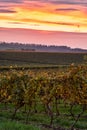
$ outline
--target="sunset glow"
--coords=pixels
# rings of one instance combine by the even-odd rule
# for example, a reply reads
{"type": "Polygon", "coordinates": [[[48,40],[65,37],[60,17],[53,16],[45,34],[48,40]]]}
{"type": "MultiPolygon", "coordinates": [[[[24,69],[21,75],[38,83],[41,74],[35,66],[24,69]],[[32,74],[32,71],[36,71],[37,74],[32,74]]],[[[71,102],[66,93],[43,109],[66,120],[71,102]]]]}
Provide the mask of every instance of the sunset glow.
{"type": "MultiPolygon", "coordinates": [[[[8,28],[8,34],[10,28],[14,29],[18,28],[20,32],[20,29],[38,30],[44,31],[61,32],[80,33],[85,33],[86,36],[87,32],[87,0],[82,1],[82,0],[43,0],[0,0],[0,28],[8,28]]],[[[0,40],[4,40],[6,39],[2,39],[0,36],[0,40]]],[[[1,31],[0,33],[1,35],[1,31]]],[[[8,40],[7,38],[6,40],[8,40]]]]}

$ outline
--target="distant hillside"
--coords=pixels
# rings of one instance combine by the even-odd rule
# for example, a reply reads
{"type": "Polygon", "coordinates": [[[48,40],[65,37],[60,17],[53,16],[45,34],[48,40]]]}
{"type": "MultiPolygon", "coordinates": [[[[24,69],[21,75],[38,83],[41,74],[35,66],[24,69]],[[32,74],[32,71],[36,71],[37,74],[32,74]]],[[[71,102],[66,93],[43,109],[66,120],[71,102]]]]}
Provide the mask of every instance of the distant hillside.
{"type": "Polygon", "coordinates": [[[86,49],[76,48],[73,49],[69,47],[65,46],[56,46],[52,45],[50,46],[44,45],[32,44],[28,44],[16,43],[10,42],[12,43],[0,42],[0,51],[5,51],[3,50],[10,51],[28,51],[43,52],[67,52],[71,53],[69,52],[75,53],[73,52],[78,53],[87,53],[87,50],[86,49]]]}

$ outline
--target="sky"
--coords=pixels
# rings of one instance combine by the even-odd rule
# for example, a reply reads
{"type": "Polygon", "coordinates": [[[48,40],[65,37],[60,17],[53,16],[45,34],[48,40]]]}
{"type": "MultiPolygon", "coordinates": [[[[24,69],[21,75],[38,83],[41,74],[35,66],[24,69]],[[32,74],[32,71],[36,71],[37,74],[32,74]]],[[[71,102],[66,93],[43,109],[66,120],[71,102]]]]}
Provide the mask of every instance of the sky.
{"type": "Polygon", "coordinates": [[[64,45],[69,46],[73,48],[80,48],[87,49],[87,0],[0,0],[0,41],[14,42],[29,43],[41,44],[50,45],[59,45],[57,46],[64,45]]]}

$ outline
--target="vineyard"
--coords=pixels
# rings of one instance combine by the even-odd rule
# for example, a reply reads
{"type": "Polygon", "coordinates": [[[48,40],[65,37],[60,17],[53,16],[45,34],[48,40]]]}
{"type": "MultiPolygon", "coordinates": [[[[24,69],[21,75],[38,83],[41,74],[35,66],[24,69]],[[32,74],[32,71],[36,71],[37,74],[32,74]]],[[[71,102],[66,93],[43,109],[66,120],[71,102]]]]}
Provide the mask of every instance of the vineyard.
{"type": "Polygon", "coordinates": [[[39,130],[87,130],[87,66],[85,65],[78,65],[76,66],[72,64],[68,68],[64,69],[63,70],[58,68],[52,69],[33,69],[23,70],[25,69],[19,70],[13,69],[11,66],[9,70],[1,71],[0,74],[0,121],[5,118],[12,122],[15,121],[21,122],[28,125],[33,124],[39,126],[39,130]]]}
{"type": "Polygon", "coordinates": [[[0,66],[5,66],[16,65],[14,64],[21,66],[19,65],[28,66],[26,65],[32,66],[36,66],[40,65],[38,66],[53,65],[69,65],[73,63],[77,64],[81,64],[84,63],[84,58],[87,54],[87,53],[56,53],[48,52],[50,53],[46,52],[24,52],[18,51],[20,52],[16,51],[18,52],[12,51],[0,51],[0,66]]]}

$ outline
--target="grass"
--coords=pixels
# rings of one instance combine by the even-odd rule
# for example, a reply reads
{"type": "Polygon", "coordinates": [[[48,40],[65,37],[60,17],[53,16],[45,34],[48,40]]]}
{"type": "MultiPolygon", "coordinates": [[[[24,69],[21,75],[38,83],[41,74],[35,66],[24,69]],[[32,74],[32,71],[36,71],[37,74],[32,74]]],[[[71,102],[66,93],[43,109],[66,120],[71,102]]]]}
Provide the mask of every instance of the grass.
{"type": "MultiPolygon", "coordinates": [[[[4,105],[0,105],[0,130],[43,130],[42,128],[42,124],[44,124],[49,125],[50,121],[50,117],[46,114],[44,112],[42,108],[41,104],[38,104],[38,112],[36,113],[32,113],[30,114],[28,122],[29,124],[26,125],[25,121],[26,119],[26,113],[22,113],[23,109],[22,109],[19,111],[18,111],[14,120],[15,121],[11,121],[11,119],[13,112],[13,107],[11,106],[8,106],[9,109],[11,107],[11,111],[10,109],[5,110],[4,107],[4,105]]],[[[61,105],[60,103],[59,108],[61,111],[60,116],[54,116],[54,120],[53,123],[55,127],[60,126],[67,129],[71,127],[70,126],[74,123],[74,120],[70,115],[68,111],[69,107],[67,105],[66,109],[62,103],[61,105]]],[[[82,118],[84,117],[80,118],[80,119],[75,126],[75,128],[78,128],[83,130],[87,130],[87,123],[86,118],[82,118]]],[[[75,111],[73,112],[76,114],[80,111],[80,107],[78,106],[76,109],[74,108],[75,111]]],[[[84,114],[86,116],[87,114],[87,110],[84,114]]],[[[49,130],[47,129],[49,128],[45,128],[45,130],[49,130]]],[[[51,130],[51,128],[49,129],[50,130],[51,130]]]]}
{"type": "Polygon", "coordinates": [[[28,125],[15,121],[4,120],[0,120],[0,130],[40,130],[42,129],[38,127],[30,124],[28,125]]]}
{"type": "MultiPolygon", "coordinates": [[[[67,117],[63,116],[61,116],[55,120],[55,124],[58,125],[59,125],[65,128],[70,128],[70,127],[74,122],[73,118],[69,116],[70,117],[65,116],[67,117]]],[[[75,128],[84,129],[82,130],[87,130],[87,123],[86,118],[84,119],[79,120],[75,126],[75,128]]]]}

